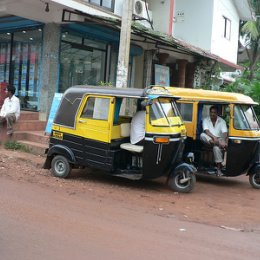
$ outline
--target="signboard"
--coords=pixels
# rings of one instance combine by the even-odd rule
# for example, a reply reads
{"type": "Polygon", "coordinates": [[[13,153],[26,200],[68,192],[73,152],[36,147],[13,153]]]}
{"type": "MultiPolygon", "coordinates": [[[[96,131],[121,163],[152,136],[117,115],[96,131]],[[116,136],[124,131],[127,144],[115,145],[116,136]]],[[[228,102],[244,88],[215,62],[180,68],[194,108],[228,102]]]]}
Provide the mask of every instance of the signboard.
{"type": "Polygon", "coordinates": [[[155,85],[165,86],[169,86],[170,84],[170,72],[169,67],[161,65],[155,64],[155,85]]]}
{"type": "Polygon", "coordinates": [[[58,108],[63,95],[62,93],[55,93],[52,103],[50,112],[49,116],[45,130],[45,133],[50,134],[51,132],[53,122],[58,108]]]}

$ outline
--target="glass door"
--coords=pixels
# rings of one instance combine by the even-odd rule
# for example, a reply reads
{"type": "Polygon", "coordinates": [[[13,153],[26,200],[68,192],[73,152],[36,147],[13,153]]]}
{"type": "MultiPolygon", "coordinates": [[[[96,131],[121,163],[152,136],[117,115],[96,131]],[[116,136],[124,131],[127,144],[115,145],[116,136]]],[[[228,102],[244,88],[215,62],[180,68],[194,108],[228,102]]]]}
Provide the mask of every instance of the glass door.
{"type": "Polygon", "coordinates": [[[38,110],[39,96],[40,88],[39,90],[40,66],[42,47],[42,29],[36,29],[34,30],[25,30],[17,32],[0,34],[0,82],[6,82],[15,86],[16,88],[16,94],[20,99],[22,109],[29,110],[38,110]]]}
{"type": "Polygon", "coordinates": [[[63,33],[62,37],[61,48],[61,52],[60,59],[61,57],[60,78],[60,86],[59,91],[64,92],[68,88],[75,85],[98,85],[101,81],[105,81],[106,55],[106,44],[93,41],[76,36],[67,33],[63,33]]]}

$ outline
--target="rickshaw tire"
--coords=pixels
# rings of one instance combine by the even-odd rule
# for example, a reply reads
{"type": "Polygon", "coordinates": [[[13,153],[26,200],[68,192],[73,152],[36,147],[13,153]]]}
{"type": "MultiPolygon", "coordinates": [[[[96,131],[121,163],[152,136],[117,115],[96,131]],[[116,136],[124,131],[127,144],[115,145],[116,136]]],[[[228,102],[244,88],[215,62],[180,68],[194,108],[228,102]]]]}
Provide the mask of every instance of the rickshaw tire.
{"type": "Polygon", "coordinates": [[[259,171],[254,173],[253,173],[249,175],[249,181],[252,187],[256,189],[260,189],[260,173],[259,171]]]}
{"type": "Polygon", "coordinates": [[[57,155],[52,159],[51,166],[51,170],[52,174],[56,177],[63,178],[68,178],[71,172],[71,166],[66,157],[65,157],[61,155],[57,155]]]}
{"type": "Polygon", "coordinates": [[[182,180],[180,179],[183,175],[183,170],[178,170],[177,172],[173,172],[170,176],[168,183],[169,186],[173,191],[183,193],[188,193],[192,191],[194,187],[196,182],[196,178],[195,174],[191,172],[185,173],[189,179],[187,182],[188,183],[183,185],[178,181],[182,180]]]}

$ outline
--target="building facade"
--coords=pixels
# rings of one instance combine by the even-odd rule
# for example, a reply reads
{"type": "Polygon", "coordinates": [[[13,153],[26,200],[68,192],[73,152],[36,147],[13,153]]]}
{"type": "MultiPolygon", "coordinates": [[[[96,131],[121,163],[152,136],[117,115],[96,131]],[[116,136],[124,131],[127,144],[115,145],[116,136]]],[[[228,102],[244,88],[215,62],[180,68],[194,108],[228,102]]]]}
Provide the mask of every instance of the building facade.
{"type": "MultiPolygon", "coordinates": [[[[86,84],[93,85],[108,84],[115,85],[118,58],[120,34],[120,24],[124,0],[22,0],[18,1],[4,0],[0,2],[0,82],[7,82],[16,86],[17,91],[16,95],[20,97],[22,109],[27,110],[40,111],[41,119],[46,120],[55,91],[63,93],[69,86],[86,84]]],[[[217,62],[218,58],[208,52],[179,40],[172,39],[171,34],[175,30],[173,21],[175,9],[172,0],[158,1],[141,1],[133,0],[133,20],[138,24],[132,28],[129,65],[128,87],[142,88],[148,85],[157,83],[164,77],[162,83],[182,87],[194,87],[196,65],[202,62],[209,64],[208,69],[211,69],[211,61],[217,62]],[[160,21],[162,16],[164,23],[160,21]]]]}

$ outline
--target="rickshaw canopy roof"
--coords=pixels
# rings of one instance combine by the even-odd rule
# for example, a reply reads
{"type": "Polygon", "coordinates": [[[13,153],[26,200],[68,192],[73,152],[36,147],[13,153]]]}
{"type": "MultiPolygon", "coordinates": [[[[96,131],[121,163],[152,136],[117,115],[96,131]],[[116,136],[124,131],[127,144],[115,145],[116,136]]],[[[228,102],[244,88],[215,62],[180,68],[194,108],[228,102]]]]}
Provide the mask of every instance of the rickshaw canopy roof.
{"type": "Polygon", "coordinates": [[[172,94],[165,88],[160,86],[156,86],[143,89],[131,88],[119,88],[104,86],[106,87],[96,86],[82,85],[79,85],[68,88],[65,92],[62,99],[58,110],[55,117],[54,122],[55,124],[62,125],[70,127],[75,127],[75,118],[83,97],[89,95],[94,95],[110,97],[127,98],[148,99],[152,99],[158,97],[165,97],[174,98],[172,94]]]}
{"type": "Polygon", "coordinates": [[[173,95],[168,89],[161,86],[152,86],[148,88],[143,89],[135,88],[120,88],[104,86],[96,86],[82,85],[79,85],[71,87],[65,91],[64,95],[67,99],[71,99],[69,98],[77,96],[79,98],[85,96],[83,95],[94,94],[99,95],[119,97],[138,98],[149,98],[149,96],[157,95],[160,96],[173,97],[173,95]]]}
{"type": "Polygon", "coordinates": [[[256,105],[259,103],[254,102],[252,98],[248,96],[238,93],[225,92],[200,89],[181,88],[173,87],[168,87],[170,93],[176,97],[178,97],[182,100],[193,101],[204,102],[208,101],[214,103],[234,103],[241,104],[256,105]]]}

